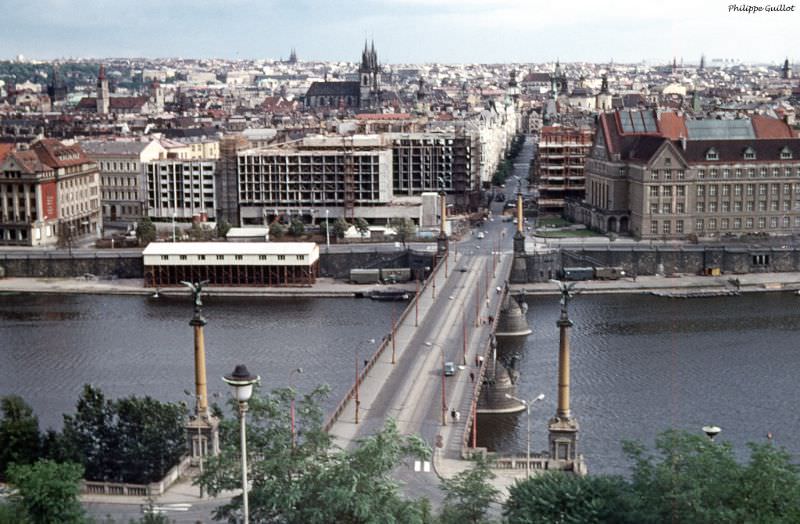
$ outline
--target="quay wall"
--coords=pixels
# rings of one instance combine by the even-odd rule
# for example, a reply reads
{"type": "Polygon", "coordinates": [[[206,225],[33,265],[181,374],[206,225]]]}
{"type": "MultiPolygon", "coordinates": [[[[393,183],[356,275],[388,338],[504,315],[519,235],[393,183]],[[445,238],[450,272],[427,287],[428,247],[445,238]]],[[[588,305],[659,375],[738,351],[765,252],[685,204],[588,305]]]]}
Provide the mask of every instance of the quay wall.
{"type": "Polygon", "coordinates": [[[523,282],[544,282],[558,277],[563,267],[622,267],[628,275],[647,276],[661,274],[701,274],[718,269],[723,274],[771,273],[776,272],[800,272],[800,247],[756,247],[740,246],[734,247],[712,246],[660,246],[602,247],[588,246],[579,248],[555,249],[542,252],[524,254],[527,279],[523,282]]]}

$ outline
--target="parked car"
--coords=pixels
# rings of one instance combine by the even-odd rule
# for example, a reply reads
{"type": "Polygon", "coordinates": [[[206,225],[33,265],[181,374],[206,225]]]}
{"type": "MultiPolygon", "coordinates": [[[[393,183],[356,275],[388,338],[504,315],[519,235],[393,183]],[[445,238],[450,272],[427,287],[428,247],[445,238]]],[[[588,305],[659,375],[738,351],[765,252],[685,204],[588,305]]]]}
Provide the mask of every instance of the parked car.
{"type": "Polygon", "coordinates": [[[483,232],[478,232],[477,237],[477,239],[484,239],[485,237],[485,233],[483,232]]]}

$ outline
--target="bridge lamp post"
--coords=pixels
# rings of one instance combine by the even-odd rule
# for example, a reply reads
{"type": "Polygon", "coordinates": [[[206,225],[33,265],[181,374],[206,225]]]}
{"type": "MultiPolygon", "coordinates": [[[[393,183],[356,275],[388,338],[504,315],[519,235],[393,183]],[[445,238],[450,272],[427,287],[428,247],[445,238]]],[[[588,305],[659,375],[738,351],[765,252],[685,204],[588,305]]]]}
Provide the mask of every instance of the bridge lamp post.
{"type": "Polygon", "coordinates": [[[721,428],[712,425],[708,425],[703,427],[702,429],[709,439],[713,442],[716,436],[721,432],[721,428]]]}
{"type": "MultiPolygon", "coordinates": [[[[354,356],[355,372],[354,411],[354,423],[357,424],[359,423],[359,413],[360,405],[359,386],[360,382],[359,369],[359,356],[358,345],[356,345],[354,349],[354,356]]],[[[375,343],[375,339],[370,339],[367,341],[371,344],[375,343]]]]}
{"type": "Polygon", "coordinates": [[[294,388],[292,382],[292,378],[295,373],[300,374],[304,371],[299,367],[290,372],[289,379],[290,387],[292,390],[292,397],[290,405],[291,429],[291,437],[292,449],[296,448],[296,435],[295,420],[296,416],[295,401],[295,393],[294,388]]]}
{"type": "Polygon", "coordinates": [[[544,393],[529,401],[522,399],[506,393],[505,398],[515,400],[525,405],[526,409],[527,429],[527,440],[526,463],[526,478],[530,478],[530,471],[531,467],[530,460],[531,436],[530,425],[530,411],[532,406],[535,402],[543,400],[545,397],[544,393]]]}
{"type": "Polygon", "coordinates": [[[241,446],[242,477],[243,519],[244,524],[249,524],[247,468],[246,431],[246,414],[248,407],[247,403],[252,394],[254,384],[260,380],[260,376],[255,376],[250,374],[245,365],[241,364],[236,366],[232,374],[223,377],[223,381],[233,387],[234,393],[239,406],[241,446]]]}
{"type": "Polygon", "coordinates": [[[441,422],[442,426],[446,426],[446,414],[447,410],[446,395],[446,388],[445,361],[444,348],[440,345],[426,340],[425,345],[429,347],[437,346],[440,350],[441,358],[441,422]]]}
{"type": "Polygon", "coordinates": [[[326,221],[326,249],[328,253],[330,249],[330,239],[329,218],[329,209],[325,209],[326,221]]]}

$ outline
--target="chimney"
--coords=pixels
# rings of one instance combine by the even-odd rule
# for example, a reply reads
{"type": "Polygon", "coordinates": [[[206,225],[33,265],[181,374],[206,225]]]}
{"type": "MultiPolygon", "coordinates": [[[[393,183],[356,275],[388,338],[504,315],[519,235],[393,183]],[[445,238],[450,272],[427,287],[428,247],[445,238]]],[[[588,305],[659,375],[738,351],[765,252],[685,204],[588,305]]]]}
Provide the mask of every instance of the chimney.
{"type": "Polygon", "coordinates": [[[682,132],[680,136],[681,146],[683,151],[686,151],[687,144],[687,140],[685,136],[684,136],[682,132]]]}

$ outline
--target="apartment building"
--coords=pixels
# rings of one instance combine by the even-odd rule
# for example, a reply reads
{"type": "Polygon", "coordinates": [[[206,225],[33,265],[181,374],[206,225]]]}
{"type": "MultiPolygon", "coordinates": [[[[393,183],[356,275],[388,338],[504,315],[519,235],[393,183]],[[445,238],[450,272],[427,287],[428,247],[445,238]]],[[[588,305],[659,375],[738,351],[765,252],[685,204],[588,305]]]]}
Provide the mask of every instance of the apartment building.
{"type": "Polygon", "coordinates": [[[98,165],[101,178],[101,202],[104,222],[135,222],[146,215],[147,197],[144,166],[147,162],[166,157],[166,149],[155,139],[150,141],[82,141],[81,146],[98,165]]]}
{"type": "Polygon", "coordinates": [[[0,164],[0,245],[46,246],[69,245],[80,239],[100,236],[102,225],[100,202],[100,176],[95,162],[77,145],[67,146],[54,139],[43,139],[32,144],[29,150],[8,152],[0,164]]]}
{"type": "Polygon", "coordinates": [[[541,130],[538,143],[538,153],[534,162],[533,179],[539,191],[538,205],[541,212],[561,213],[565,206],[565,198],[582,200],[585,193],[584,163],[592,143],[593,134],[591,130],[569,126],[544,126],[541,130]]]}
{"type": "Polygon", "coordinates": [[[568,203],[568,215],[604,232],[629,232],[638,238],[651,239],[716,238],[727,235],[739,236],[749,234],[790,235],[800,230],[800,141],[783,121],[761,116],[735,120],[687,120],[674,113],[620,111],[601,115],[599,128],[587,165],[587,192],[585,201],[568,203]]]}

